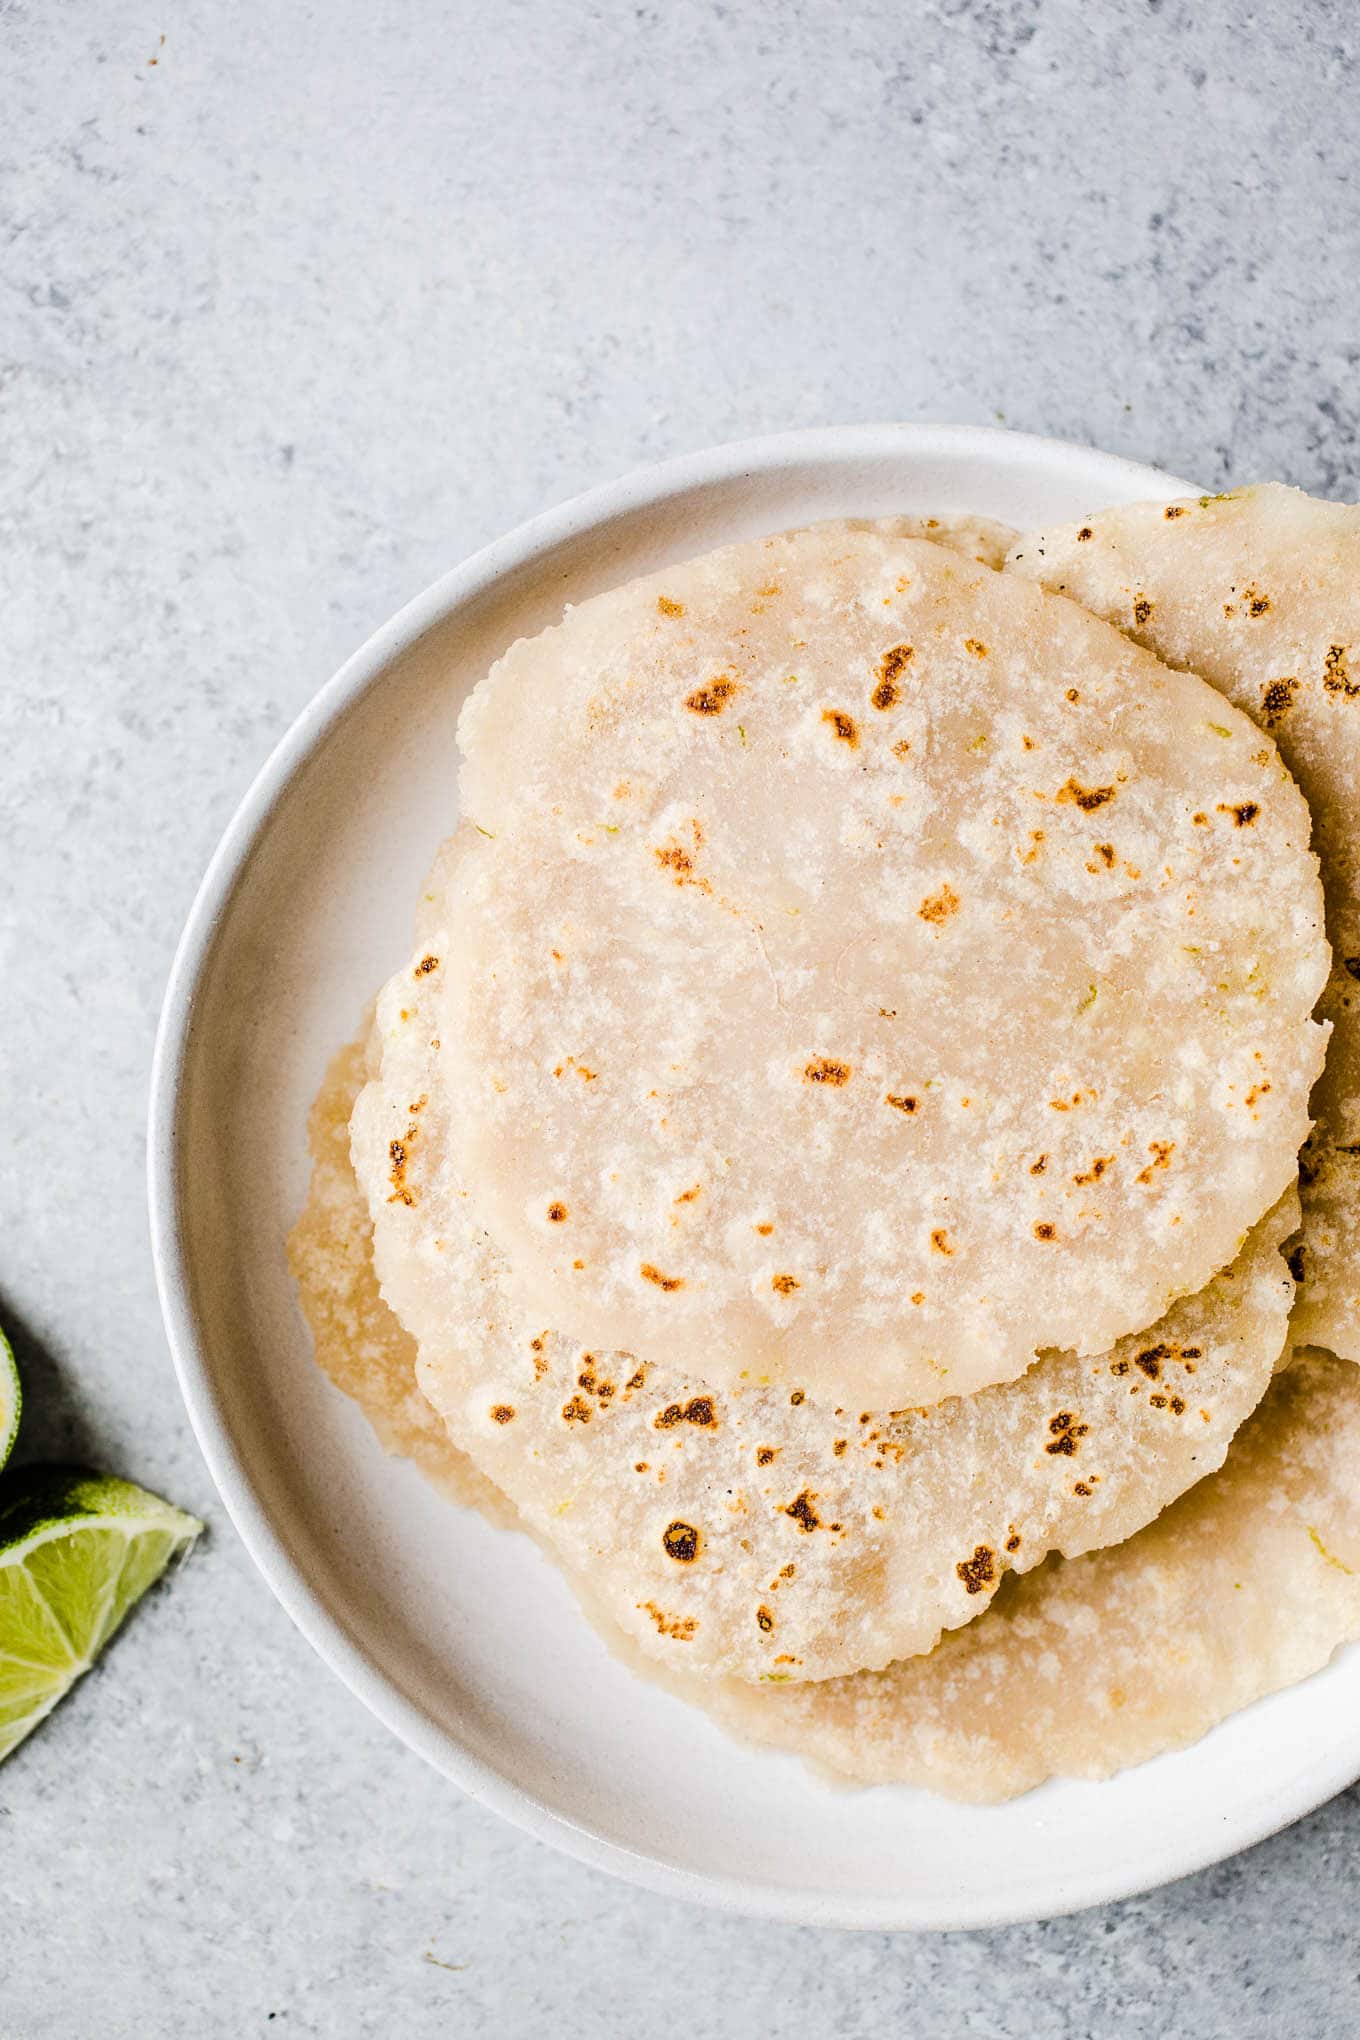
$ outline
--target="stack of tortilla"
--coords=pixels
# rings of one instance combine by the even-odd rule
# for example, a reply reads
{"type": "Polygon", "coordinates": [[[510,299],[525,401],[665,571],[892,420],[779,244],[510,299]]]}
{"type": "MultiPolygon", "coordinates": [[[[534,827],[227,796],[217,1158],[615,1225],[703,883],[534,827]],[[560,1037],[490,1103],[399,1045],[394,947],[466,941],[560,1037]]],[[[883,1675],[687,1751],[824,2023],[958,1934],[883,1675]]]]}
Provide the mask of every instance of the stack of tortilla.
{"type": "Polygon", "coordinates": [[[839,522],[723,549],[591,600],[507,652],[467,702],[460,725],[460,822],[423,889],[411,959],[379,995],[366,1039],[337,1056],[313,1115],[313,1192],[289,1246],[321,1362],[392,1447],[540,1544],[620,1651],[738,1731],[859,1781],[905,1781],[968,1799],[1001,1799],[1056,1774],[1099,1776],[1195,1738],[1230,1710],[1319,1668],[1360,1622],[1360,836],[1360,512],[1274,487],[1094,514],[1083,524],[1020,538],[980,521],[839,522]]]}

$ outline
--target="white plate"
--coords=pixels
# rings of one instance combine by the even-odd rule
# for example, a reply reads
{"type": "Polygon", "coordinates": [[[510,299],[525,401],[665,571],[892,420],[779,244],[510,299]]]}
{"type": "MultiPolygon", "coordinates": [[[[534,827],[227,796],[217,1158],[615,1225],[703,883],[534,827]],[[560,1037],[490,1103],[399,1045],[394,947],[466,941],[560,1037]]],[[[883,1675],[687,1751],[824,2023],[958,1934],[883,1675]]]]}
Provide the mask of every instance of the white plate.
{"type": "Polygon", "coordinates": [[[978,511],[1021,526],[1192,486],[1090,449],[985,429],[890,425],[787,435],[701,453],[611,484],[540,517],[445,576],[372,638],[312,702],[250,788],[207,873],[172,969],[153,1072],[150,1142],[151,1230],[166,1323],[191,1421],[227,1508],[268,1583],[321,1656],[382,1720],[457,1784],[545,1841],[659,1891],[788,1921],[882,1928],[973,1926],[1040,1917],[1141,1890],[1225,1856],[1308,1811],[1360,1773],[1360,1652],[1226,1723],[1197,1746],[1100,1785],[1055,1783],[1001,1809],[965,1808],[902,1788],[838,1793],[793,1759],[738,1747],[696,1712],[635,1679],[612,1659],[533,1546],[443,1502],[408,1466],[383,1455],[359,1414],[317,1371],[284,1264],[283,1238],[305,1195],[304,1118],[332,1049],[352,1032],[365,1000],[407,953],[417,883],[454,817],[454,723],[462,698],[509,641],[552,622],[567,602],[734,539],[839,515],[978,511]]]}

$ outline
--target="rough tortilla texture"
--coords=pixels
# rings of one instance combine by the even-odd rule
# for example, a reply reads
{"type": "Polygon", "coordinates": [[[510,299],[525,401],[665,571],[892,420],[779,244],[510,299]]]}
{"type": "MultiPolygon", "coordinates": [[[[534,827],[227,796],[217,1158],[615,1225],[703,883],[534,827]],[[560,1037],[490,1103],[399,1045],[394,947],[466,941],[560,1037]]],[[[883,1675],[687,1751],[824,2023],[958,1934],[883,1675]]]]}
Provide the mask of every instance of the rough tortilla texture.
{"type": "MultiPolygon", "coordinates": [[[[873,527],[830,526],[731,548],[587,603],[501,661],[463,710],[465,826],[445,882],[442,945],[429,948],[442,991],[422,1090],[460,1095],[453,1142],[526,1312],[719,1384],[771,1381],[833,1403],[920,1404],[1018,1376],[1048,1346],[1098,1354],[1207,1282],[1293,1178],[1326,1037],[1309,1016],[1328,969],[1307,809],[1270,742],[1199,679],[1173,672],[1073,605],[939,546],[873,527]]],[[[417,1227],[448,1229],[437,1187],[428,1185],[417,1227]]]]}
{"type": "Polygon", "coordinates": [[[1145,1331],[1094,1357],[1047,1353],[1022,1379],[894,1415],[812,1401],[799,1388],[722,1387],[700,1372],[583,1341],[515,1305],[502,1256],[453,1172],[445,1095],[419,1088],[439,991],[421,953],[378,1004],[381,1075],[362,1089],[351,1122],[353,1162],[369,1197],[382,1293],[419,1344],[418,1380],[463,1449],[602,1608],[652,1656],[712,1677],[820,1679],[931,1649],[940,1634],[980,1614],[1007,1571],[1027,1571],[1054,1548],[1073,1553],[1125,1537],[1221,1461],[1234,1432],[1260,1399],[1284,1346],[1294,1286],[1279,1250],[1298,1222],[1293,1189],[1252,1232],[1232,1266],[1145,1331]],[[427,1199],[442,1213],[437,1235],[420,1218],[427,1199]]]}
{"type": "MultiPolygon", "coordinates": [[[[1360,1634],[1360,1374],[1320,1354],[1302,1354],[1239,1433],[1224,1465],[1123,1546],[1069,1562],[1052,1558],[1031,1574],[1009,1580],[982,1619],[948,1637],[929,1657],[813,1686],[717,1681],[664,1672],[600,1612],[580,1579],[571,1582],[607,1642],[636,1669],[713,1714],[735,1734],[801,1755],[845,1781],[905,1783],[977,1802],[1011,1797],[1054,1775],[1101,1777],[1194,1740],[1241,1705],[1319,1670],[1340,1644],[1360,1634]]],[[[518,1521],[511,1506],[460,1453],[414,1381],[416,1348],[377,1290],[368,1207],[349,1163],[347,1119],[362,1071],[362,1048],[337,1056],[312,1118],[314,1169],[308,1206],[290,1240],[290,1256],[325,1370],[361,1407],[389,1449],[410,1450],[425,1473],[508,1528],[518,1521]],[[369,1364],[353,1366],[344,1356],[351,1343],[368,1350],[369,1364]]]]}
{"type": "Polygon", "coordinates": [[[1015,571],[1065,591],[1170,662],[1199,672],[1272,736],[1311,804],[1334,962],[1319,1012],[1334,1025],[1325,1069],[1311,1101],[1316,1124],[1302,1159],[1303,1231],[1297,1337],[1360,1360],[1360,826],[1360,508],[1314,499],[1275,483],[1219,497],[1146,504],[1096,514],[1086,522],[1022,539],[1010,561],[1015,571]]]}
{"type": "Polygon", "coordinates": [[[1360,1372],[1350,1363],[1313,1351],[1283,1372],[1233,1444],[1225,1465],[1125,1544],[1071,1561],[1053,1560],[997,1598],[984,1621],[945,1639],[929,1657],[813,1687],[760,1688],[687,1680],[675,1688],[745,1737],[795,1753],[852,1782],[920,1785],[957,1799],[988,1802],[1014,1797],[1054,1775],[1098,1780],[1168,1750],[1186,1747],[1235,1711],[1324,1667],[1341,1645],[1360,1636],[1360,1372]]]}

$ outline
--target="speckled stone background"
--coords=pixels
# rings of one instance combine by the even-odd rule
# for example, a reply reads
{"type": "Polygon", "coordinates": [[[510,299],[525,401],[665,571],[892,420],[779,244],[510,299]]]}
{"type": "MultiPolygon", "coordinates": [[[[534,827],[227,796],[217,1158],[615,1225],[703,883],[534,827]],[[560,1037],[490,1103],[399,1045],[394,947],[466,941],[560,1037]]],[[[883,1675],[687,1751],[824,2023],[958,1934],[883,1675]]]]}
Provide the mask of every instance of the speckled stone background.
{"type": "Polygon", "coordinates": [[[237,2035],[772,2036],[1332,2036],[1360,2030],[1360,1798],[1354,1792],[1248,1856],[1153,1896],[1045,1926],[944,1938],[847,1937],[721,1919],[629,1890],[546,1852],[464,1801],[380,1730],[321,1668],[254,1574],[212,1493],[178,1403],[153,1294],[143,1207],[143,1106],[154,1021],[174,939],[216,835],[270,744],[344,653],[445,565],[546,503],[661,454],[788,425],[895,417],[1006,422],[1139,455],[1216,486],[1269,474],[1337,495],[1360,491],[1360,16],[1348,0],[932,0],[674,0],[633,6],[570,0],[298,0],[296,5],[0,0],[0,1290],[29,1378],[28,1455],[74,1454],[140,1477],[205,1515],[211,1533],[188,1569],[146,1605],[106,1662],[0,1775],[0,2034],[6,2040],[237,2035]]]}

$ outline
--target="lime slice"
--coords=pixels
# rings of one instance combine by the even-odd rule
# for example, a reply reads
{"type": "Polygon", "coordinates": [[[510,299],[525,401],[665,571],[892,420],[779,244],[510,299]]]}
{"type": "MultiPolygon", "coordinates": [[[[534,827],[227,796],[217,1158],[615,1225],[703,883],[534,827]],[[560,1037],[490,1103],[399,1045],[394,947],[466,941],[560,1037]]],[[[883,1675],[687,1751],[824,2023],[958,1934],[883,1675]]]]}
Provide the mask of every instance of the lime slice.
{"type": "Polygon", "coordinates": [[[131,1483],[61,1467],[37,1467],[23,1471],[0,1488],[0,1761],[46,1716],[82,1673],[89,1668],[130,1610],[176,1556],[188,1549],[203,1527],[198,1521],[131,1483]]]}
{"type": "Polygon", "coordinates": [[[17,1434],[22,1404],[20,1377],[12,1348],[2,1329],[0,1329],[0,1469],[8,1458],[17,1434]]]}

